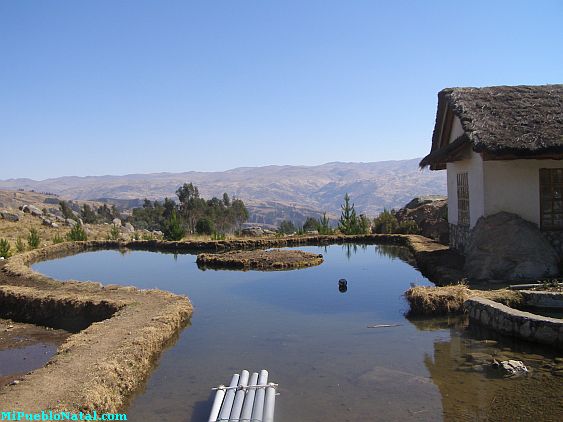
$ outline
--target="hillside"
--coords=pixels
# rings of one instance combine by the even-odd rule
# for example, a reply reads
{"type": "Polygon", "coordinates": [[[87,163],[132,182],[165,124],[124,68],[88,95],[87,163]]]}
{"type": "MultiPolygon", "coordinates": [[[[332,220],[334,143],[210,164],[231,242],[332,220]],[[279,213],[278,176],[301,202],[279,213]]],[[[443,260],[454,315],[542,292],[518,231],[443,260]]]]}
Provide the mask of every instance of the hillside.
{"type": "Polygon", "coordinates": [[[174,197],[176,188],[184,182],[194,182],[204,197],[218,196],[225,192],[242,199],[248,204],[253,214],[251,220],[269,224],[293,213],[302,216],[326,211],[336,217],[339,213],[339,207],[346,192],[350,194],[358,212],[374,216],[384,208],[398,208],[417,195],[445,194],[446,188],[445,172],[420,171],[418,167],[419,159],[406,160],[365,163],[329,163],[317,166],[275,166],[239,168],[222,172],[201,172],[136,174],[120,176],[63,177],[37,181],[29,179],[13,179],[0,181],[0,189],[19,189],[54,192],[64,198],[77,199],[91,199],[110,198],[131,200],[140,198],[159,199],[166,197],[174,197]]]}

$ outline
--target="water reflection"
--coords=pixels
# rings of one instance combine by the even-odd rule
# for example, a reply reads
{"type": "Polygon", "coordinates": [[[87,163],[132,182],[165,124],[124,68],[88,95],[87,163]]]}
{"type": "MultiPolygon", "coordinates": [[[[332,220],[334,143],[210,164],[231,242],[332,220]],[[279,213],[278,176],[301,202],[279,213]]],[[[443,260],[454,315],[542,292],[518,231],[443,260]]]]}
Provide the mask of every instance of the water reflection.
{"type": "Polygon", "coordinates": [[[209,410],[210,387],[226,381],[225,376],[244,369],[268,368],[273,378],[280,383],[280,399],[276,403],[276,421],[385,421],[517,419],[518,401],[536,411],[535,420],[554,420],[562,415],[558,398],[562,390],[559,374],[563,374],[563,361],[556,361],[553,352],[524,349],[522,345],[470,330],[463,319],[452,318],[414,319],[405,320],[406,305],[402,295],[411,282],[430,285],[412,266],[404,264],[409,254],[407,250],[387,245],[367,245],[345,248],[336,245],[326,248],[298,247],[303,250],[324,255],[325,261],[322,265],[297,271],[281,272],[200,271],[195,263],[195,255],[176,255],[177,262],[169,255],[137,251],[123,256],[114,251],[92,252],[34,265],[35,269],[63,279],[99,280],[106,283],[133,284],[142,288],[160,288],[189,296],[195,308],[191,327],[182,332],[174,345],[163,354],[144,389],[126,410],[132,420],[201,421],[209,410]],[[495,379],[482,370],[482,355],[516,357],[532,369],[529,377],[511,380],[495,379]],[[347,279],[351,288],[344,295],[334,287],[339,279],[347,279]],[[367,329],[370,324],[388,324],[387,328],[367,329]]]}
{"type": "Polygon", "coordinates": [[[552,349],[504,337],[483,327],[468,327],[466,318],[458,317],[425,319],[409,319],[417,328],[424,331],[448,329],[449,336],[435,341],[433,354],[425,353],[424,362],[430,374],[432,381],[439,389],[442,401],[443,417],[445,421],[472,420],[523,420],[550,421],[563,420],[563,402],[560,395],[563,390],[563,368],[562,361],[552,349]],[[511,359],[523,361],[529,370],[526,376],[508,378],[490,365],[494,358],[499,361],[511,359]]]}
{"type": "Polygon", "coordinates": [[[352,256],[358,253],[358,250],[365,251],[367,250],[368,246],[369,245],[363,244],[352,244],[346,243],[342,245],[342,249],[344,252],[348,260],[350,260],[352,256]]]}

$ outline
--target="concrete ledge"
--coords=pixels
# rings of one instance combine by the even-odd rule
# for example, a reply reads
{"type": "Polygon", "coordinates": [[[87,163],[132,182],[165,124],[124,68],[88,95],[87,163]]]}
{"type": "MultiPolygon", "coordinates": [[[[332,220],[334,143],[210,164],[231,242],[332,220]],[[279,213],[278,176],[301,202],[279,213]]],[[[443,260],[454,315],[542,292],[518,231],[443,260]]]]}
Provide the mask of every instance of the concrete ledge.
{"type": "Polygon", "coordinates": [[[523,297],[523,301],[525,305],[533,307],[544,308],[556,308],[563,309],[563,292],[540,291],[526,290],[521,290],[520,292],[523,297]]]}
{"type": "Polygon", "coordinates": [[[467,300],[464,304],[464,309],[469,315],[470,321],[479,323],[501,333],[533,342],[541,343],[563,349],[563,319],[550,318],[511,308],[505,305],[484,298],[476,297],[467,300]]]}

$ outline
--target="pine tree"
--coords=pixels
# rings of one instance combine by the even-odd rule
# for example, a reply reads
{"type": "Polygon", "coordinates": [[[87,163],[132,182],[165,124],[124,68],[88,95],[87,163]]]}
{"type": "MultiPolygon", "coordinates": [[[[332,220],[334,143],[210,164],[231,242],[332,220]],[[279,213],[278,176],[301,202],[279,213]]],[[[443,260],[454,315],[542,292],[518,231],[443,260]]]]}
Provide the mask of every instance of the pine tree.
{"type": "Polygon", "coordinates": [[[354,204],[350,204],[350,197],[347,192],[344,197],[344,202],[341,206],[342,211],[341,216],[339,223],[339,228],[342,233],[347,234],[357,234],[359,230],[358,218],[355,211],[354,204]]]}
{"type": "Polygon", "coordinates": [[[182,226],[176,214],[176,210],[173,210],[171,215],[164,228],[164,236],[166,240],[178,241],[182,239],[185,233],[185,229],[182,226]]]}

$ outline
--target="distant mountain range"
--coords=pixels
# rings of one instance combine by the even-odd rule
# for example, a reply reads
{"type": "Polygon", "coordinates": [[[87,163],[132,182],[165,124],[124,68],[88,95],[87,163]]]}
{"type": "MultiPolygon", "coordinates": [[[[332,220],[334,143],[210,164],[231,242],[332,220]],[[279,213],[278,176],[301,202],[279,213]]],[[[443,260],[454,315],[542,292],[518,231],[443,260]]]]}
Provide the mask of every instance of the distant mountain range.
{"type": "Polygon", "coordinates": [[[251,213],[251,222],[274,225],[287,218],[300,224],[308,215],[317,216],[325,210],[334,218],[338,216],[343,197],[346,192],[350,195],[358,213],[374,216],[385,208],[398,208],[417,195],[446,194],[446,173],[442,172],[421,171],[418,167],[419,159],[406,160],[359,163],[334,162],[316,166],[281,166],[247,167],[220,172],[199,172],[136,174],[117,176],[60,177],[38,181],[27,179],[12,179],[0,181],[0,189],[21,189],[55,193],[64,198],[114,201],[121,204],[135,204],[135,199],[162,199],[166,197],[175,197],[176,188],[187,181],[197,185],[203,197],[219,196],[226,192],[243,200],[248,206],[251,213]]]}

